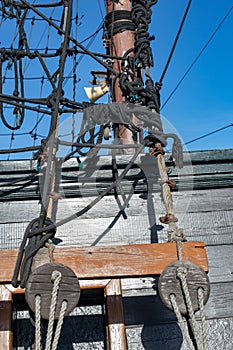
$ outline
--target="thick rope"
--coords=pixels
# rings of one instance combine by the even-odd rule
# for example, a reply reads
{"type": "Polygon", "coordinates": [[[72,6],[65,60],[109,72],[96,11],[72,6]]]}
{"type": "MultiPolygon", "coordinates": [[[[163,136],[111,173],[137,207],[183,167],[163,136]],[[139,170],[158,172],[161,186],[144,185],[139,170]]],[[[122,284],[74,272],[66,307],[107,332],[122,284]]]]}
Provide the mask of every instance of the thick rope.
{"type": "Polygon", "coordinates": [[[41,307],[41,299],[40,295],[36,295],[35,300],[35,350],[41,350],[41,317],[40,313],[41,307]]]}
{"type": "Polygon", "coordinates": [[[176,242],[177,251],[178,259],[179,260],[181,261],[183,258],[182,245],[182,241],[178,240],[176,242]]]}
{"type": "Polygon", "coordinates": [[[206,321],[204,307],[204,292],[202,288],[198,288],[198,302],[200,311],[201,323],[202,331],[202,335],[203,341],[202,339],[203,344],[203,348],[204,350],[208,350],[208,341],[207,332],[206,321]]]}
{"type": "Polygon", "coordinates": [[[54,282],[51,298],[50,310],[48,327],[47,334],[45,350],[50,350],[52,341],[53,331],[53,330],[55,315],[59,286],[62,276],[60,272],[55,270],[56,271],[53,271],[51,278],[52,282],[54,282]]]}
{"type": "Polygon", "coordinates": [[[67,307],[67,301],[64,300],[62,303],[61,309],[60,312],[56,329],[52,346],[51,350],[56,350],[59,340],[63,323],[65,315],[65,314],[67,307]]]}
{"type": "Polygon", "coordinates": [[[189,316],[190,318],[190,323],[197,345],[197,349],[200,350],[202,349],[201,341],[198,332],[197,321],[196,321],[193,308],[191,299],[187,283],[186,277],[187,273],[187,269],[183,267],[179,267],[177,270],[177,277],[180,279],[186,302],[189,316]]]}
{"type": "Polygon", "coordinates": [[[176,315],[178,323],[183,334],[189,346],[190,350],[195,350],[194,346],[190,337],[190,335],[187,328],[180,311],[178,305],[176,301],[176,298],[174,294],[171,294],[170,296],[170,300],[174,311],[176,315]]]}

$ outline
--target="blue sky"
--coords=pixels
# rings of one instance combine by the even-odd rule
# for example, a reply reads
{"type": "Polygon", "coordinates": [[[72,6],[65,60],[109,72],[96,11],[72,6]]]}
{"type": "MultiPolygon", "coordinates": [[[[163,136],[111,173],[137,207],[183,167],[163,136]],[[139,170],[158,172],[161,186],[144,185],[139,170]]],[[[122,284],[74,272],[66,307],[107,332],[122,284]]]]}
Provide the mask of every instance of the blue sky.
{"type": "MultiPolygon", "coordinates": [[[[181,137],[184,143],[215,130],[224,127],[233,123],[233,91],[232,87],[233,73],[233,49],[232,45],[233,23],[233,9],[211,41],[173,95],[161,111],[162,116],[172,124],[181,137]]],[[[163,105],[180,80],[194,61],[228,11],[232,6],[232,2],[228,0],[216,1],[204,0],[193,0],[182,32],[164,80],[161,92],[161,104],[163,105]]],[[[153,81],[159,80],[167,59],[180,23],[188,2],[183,0],[160,0],[153,8],[152,22],[149,28],[150,35],[155,35],[155,40],[151,43],[155,64],[151,71],[153,81]]],[[[102,16],[105,12],[103,0],[78,0],[79,21],[78,32],[78,40],[82,41],[96,31],[102,20],[102,16]]],[[[209,149],[232,148],[233,126],[195,142],[188,144],[187,149],[191,151],[209,149]]],[[[28,37],[31,33],[31,45],[37,48],[46,47],[47,39],[49,33],[49,47],[55,47],[60,39],[55,30],[49,30],[47,24],[38,21],[31,32],[32,27],[29,20],[27,25],[28,37]]],[[[100,65],[84,55],[77,68],[77,75],[80,80],[76,87],[76,100],[82,101],[87,100],[83,87],[89,85],[88,80],[92,78],[90,71],[101,69],[100,65]]],[[[15,133],[12,148],[33,145],[32,135],[17,135],[31,130],[38,117],[34,114],[27,113],[21,129],[15,133]]],[[[1,22],[0,35],[1,46],[9,46],[14,37],[15,27],[13,21],[8,19],[1,22]]],[[[25,96],[39,97],[41,90],[40,79],[33,81],[26,81],[25,86],[25,96]]],[[[25,64],[25,77],[41,77],[42,71],[37,62],[27,60],[25,64]]],[[[89,50],[105,52],[102,42],[102,31],[100,31],[91,45],[89,50]]],[[[36,134],[46,134],[48,128],[49,120],[46,116],[39,125],[36,134]]],[[[73,90],[72,80],[67,80],[65,84],[65,93],[67,97],[72,98],[73,90]]],[[[0,136],[0,148],[9,148],[11,136],[0,136]]],[[[13,93],[12,80],[8,79],[4,86],[4,92],[13,93]]],[[[0,135],[11,133],[0,121],[0,135]]],[[[69,75],[72,70],[72,60],[68,60],[65,75],[69,75]]],[[[45,81],[42,95],[47,96],[49,86],[45,81]]],[[[14,122],[12,115],[7,109],[6,114],[9,121],[14,122]]],[[[8,78],[13,77],[13,71],[9,70],[5,73],[8,78]]],[[[57,62],[48,63],[52,71],[57,62]]],[[[59,13],[55,11],[52,16],[59,18],[59,13]]],[[[73,25],[73,37],[77,34],[73,25]]],[[[17,47],[17,38],[12,46],[17,47]]],[[[41,143],[39,136],[35,144],[41,143]]],[[[74,10],[76,10],[76,0],[74,0],[74,10]]],[[[0,159],[6,159],[5,155],[0,159]]],[[[88,40],[85,44],[91,43],[88,40]]]]}

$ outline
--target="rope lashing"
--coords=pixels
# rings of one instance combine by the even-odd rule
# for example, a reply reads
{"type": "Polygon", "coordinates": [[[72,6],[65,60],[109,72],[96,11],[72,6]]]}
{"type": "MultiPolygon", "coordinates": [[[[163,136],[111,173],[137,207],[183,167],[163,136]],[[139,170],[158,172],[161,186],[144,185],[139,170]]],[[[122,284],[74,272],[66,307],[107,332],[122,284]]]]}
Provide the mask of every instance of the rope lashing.
{"type": "Polygon", "coordinates": [[[160,155],[164,155],[165,153],[165,151],[164,151],[162,146],[159,142],[156,146],[155,144],[152,148],[151,147],[149,151],[151,155],[153,155],[157,157],[160,153],[160,155]]]}
{"type": "Polygon", "coordinates": [[[104,29],[103,40],[105,41],[109,40],[109,38],[117,34],[127,30],[131,31],[135,31],[135,25],[132,21],[130,11],[126,10],[117,10],[111,12],[106,15],[105,20],[103,27],[104,29]]]}
{"type": "Polygon", "coordinates": [[[176,182],[173,180],[167,179],[169,180],[160,180],[160,184],[163,185],[165,183],[167,183],[168,184],[170,188],[175,188],[176,186],[176,182]]]}
{"type": "Polygon", "coordinates": [[[159,219],[161,222],[161,223],[165,224],[174,223],[178,222],[178,220],[175,216],[174,214],[169,213],[167,214],[166,215],[159,218],[159,219]]]}
{"type": "Polygon", "coordinates": [[[153,58],[152,51],[150,45],[150,36],[148,32],[148,28],[151,21],[152,10],[151,9],[152,6],[158,2],[156,1],[151,1],[147,0],[143,1],[137,1],[133,0],[132,5],[131,16],[136,28],[134,48],[135,54],[135,58],[141,63],[143,68],[149,66],[153,66],[154,62],[153,63],[153,58]]]}

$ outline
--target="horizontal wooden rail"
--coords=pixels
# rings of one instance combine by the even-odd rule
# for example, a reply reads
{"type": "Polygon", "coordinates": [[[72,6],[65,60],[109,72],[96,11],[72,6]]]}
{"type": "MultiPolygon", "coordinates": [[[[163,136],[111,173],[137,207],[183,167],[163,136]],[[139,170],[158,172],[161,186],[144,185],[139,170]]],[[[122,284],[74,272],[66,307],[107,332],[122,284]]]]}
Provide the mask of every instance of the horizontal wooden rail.
{"type": "MultiPolygon", "coordinates": [[[[69,267],[75,272],[79,279],[105,279],[144,276],[160,275],[167,265],[177,260],[177,251],[175,243],[158,243],[154,244],[140,244],[132,245],[110,246],[88,247],[68,247],[56,248],[54,252],[55,262],[63,264],[69,267]]],[[[207,273],[208,269],[208,264],[206,252],[203,242],[184,242],[182,245],[183,260],[189,260],[202,267],[207,273]]],[[[10,283],[12,276],[18,252],[15,250],[2,250],[0,253],[0,283],[10,283]]],[[[39,265],[43,264],[43,255],[39,255],[39,265]]]]}

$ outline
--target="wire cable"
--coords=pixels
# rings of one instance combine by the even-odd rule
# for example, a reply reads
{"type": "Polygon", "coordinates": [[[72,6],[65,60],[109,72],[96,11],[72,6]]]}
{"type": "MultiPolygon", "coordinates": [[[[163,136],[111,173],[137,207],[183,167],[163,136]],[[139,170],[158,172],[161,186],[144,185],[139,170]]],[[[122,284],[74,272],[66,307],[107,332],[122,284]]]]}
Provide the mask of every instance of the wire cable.
{"type": "Polygon", "coordinates": [[[218,132],[223,130],[225,129],[233,126],[233,123],[230,124],[226,126],[213,131],[201,136],[196,138],[184,143],[183,145],[186,145],[192,143],[196,141],[204,138],[218,132]]]}
{"type": "Polygon", "coordinates": [[[184,14],[180,25],[176,36],[171,50],[168,58],[164,69],[162,73],[160,78],[159,83],[163,83],[162,82],[166,73],[172,57],[176,47],[178,41],[186,19],[189,9],[191,5],[192,0],[189,0],[189,2],[187,6],[184,14]]]}

